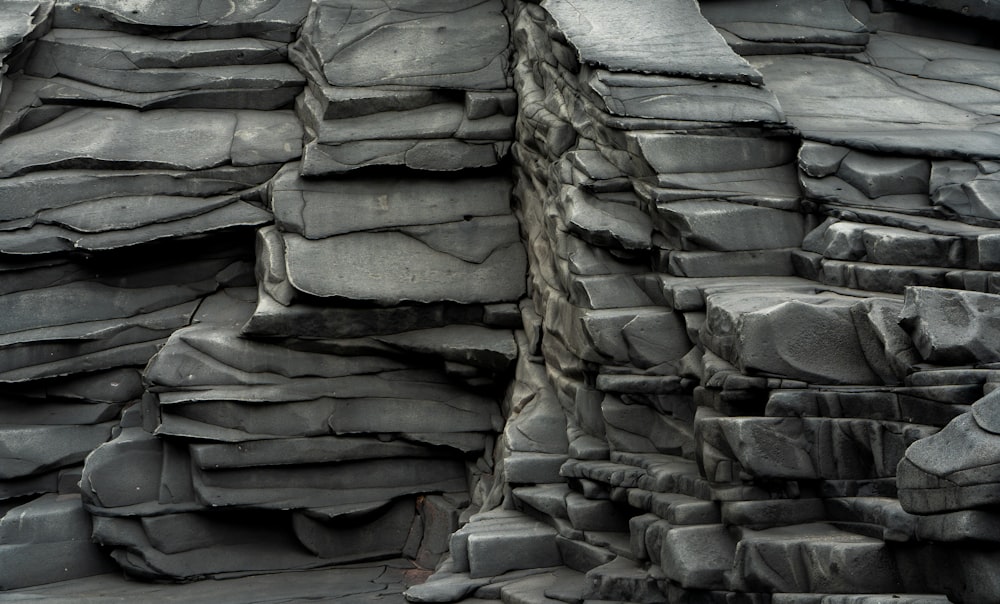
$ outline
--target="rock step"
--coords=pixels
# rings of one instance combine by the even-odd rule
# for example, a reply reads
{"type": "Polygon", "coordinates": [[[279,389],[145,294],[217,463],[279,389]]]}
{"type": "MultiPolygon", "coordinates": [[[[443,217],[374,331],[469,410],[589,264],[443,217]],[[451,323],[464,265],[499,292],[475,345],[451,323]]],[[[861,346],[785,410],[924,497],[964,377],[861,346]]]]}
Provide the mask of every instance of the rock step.
{"type": "Polygon", "coordinates": [[[757,531],[744,528],[739,531],[728,587],[751,591],[798,593],[888,593],[904,590],[892,553],[885,542],[880,539],[841,530],[829,524],[817,523],[774,528],[757,531]],[[825,564],[814,564],[814,560],[825,560],[825,564]]]}
{"type": "Polygon", "coordinates": [[[520,512],[499,509],[473,516],[468,524],[456,531],[451,537],[450,548],[455,572],[467,572],[471,578],[491,577],[513,570],[562,566],[562,561],[555,540],[557,533],[553,528],[520,512]]]}
{"type": "Polygon", "coordinates": [[[13,509],[0,517],[0,558],[4,561],[0,568],[0,591],[58,582],[110,572],[117,567],[91,540],[91,517],[83,510],[79,494],[47,494],[13,509]]]}

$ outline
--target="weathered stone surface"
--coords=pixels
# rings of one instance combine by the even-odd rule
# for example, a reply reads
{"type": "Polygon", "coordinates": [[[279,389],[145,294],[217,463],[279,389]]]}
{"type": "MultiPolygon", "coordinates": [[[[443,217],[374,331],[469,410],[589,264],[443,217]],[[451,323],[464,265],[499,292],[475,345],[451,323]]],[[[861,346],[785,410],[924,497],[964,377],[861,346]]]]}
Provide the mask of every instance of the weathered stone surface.
{"type": "Polygon", "coordinates": [[[639,5],[632,3],[625,7],[613,3],[590,1],[544,0],[541,5],[552,17],[576,52],[579,62],[600,66],[613,71],[626,71],[722,80],[747,83],[760,81],[760,75],[742,59],[731,51],[719,34],[702,17],[695,2],[682,2],[671,5],[668,9],[658,4],[639,5]],[[664,32],[670,32],[669,43],[664,32]]]}
{"type": "Polygon", "coordinates": [[[958,511],[996,505],[997,431],[996,410],[999,391],[994,391],[973,405],[973,412],[960,415],[934,436],[915,443],[906,452],[906,457],[898,464],[899,501],[908,512],[919,514],[930,514],[958,511]]]}
{"type": "MultiPolygon", "coordinates": [[[[917,42],[911,54],[920,76],[892,73],[900,37],[888,37],[886,45],[870,44],[868,48],[873,65],[822,57],[798,55],[774,55],[752,59],[751,63],[763,74],[769,88],[775,91],[788,117],[809,139],[848,146],[866,151],[937,157],[968,158],[997,157],[1000,153],[1000,140],[988,127],[996,121],[986,112],[980,112],[959,100],[967,86],[946,84],[955,76],[939,75],[923,68],[926,63],[947,73],[947,61],[928,60],[921,52],[935,53],[934,46],[958,53],[967,49],[978,56],[994,56],[991,51],[956,45],[931,43],[928,48],[917,42]],[[887,97],[896,99],[891,105],[877,101],[887,97]],[[835,98],[828,94],[832,84],[838,92],[835,98]]],[[[976,77],[987,78],[996,68],[984,66],[976,77]]]]}
{"type": "Polygon", "coordinates": [[[839,530],[832,525],[814,524],[778,528],[761,531],[743,530],[735,555],[734,572],[750,590],[777,591],[791,593],[890,593],[898,589],[900,582],[891,553],[881,540],[839,530]],[[815,556],[821,556],[831,563],[822,565],[808,563],[815,556]]]}
{"type": "Polygon", "coordinates": [[[950,365],[957,365],[975,362],[990,362],[1000,360],[1000,353],[995,344],[996,338],[995,333],[1000,327],[996,313],[1000,296],[971,292],[934,288],[915,287],[906,289],[906,300],[900,315],[900,323],[909,334],[922,358],[928,362],[950,365]]]}
{"type": "Polygon", "coordinates": [[[117,0],[89,0],[83,4],[62,0],[57,0],[54,12],[54,26],[62,28],[132,31],[138,33],[165,33],[177,39],[229,38],[251,36],[280,41],[289,41],[305,17],[309,6],[307,1],[252,0],[234,8],[225,2],[215,1],[206,3],[189,0],[167,6],[147,3],[134,4],[117,0]]]}
{"type": "Polygon", "coordinates": [[[340,0],[325,0],[315,4],[303,29],[302,42],[307,44],[329,83],[338,86],[402,85],[471,90],[503,89],[507,87],[508,25],[502,13],[503,6],[500,0],[457,5],[449,2],[424,3],[408,0],[387,5],[376,2],[357,3],[340,0]],[[406,48],[408,52],[400,53],[398,48],[406,48]]]}
{"type": "Polygon", "coordinates": [[[856,52],[862,50],[868,41],[867,29],[848,10],[846,5],[835,0],[812,3],[807,7],[793,1],[777,2],[741,2],[711,0],[700,5],[702,12],[709,21],[718,28],[729,44],[741,55],[772,54],[795,52],[856,52]]]}
{"type": "Polygon", "coordinates": [[[198,170],[229,164],[237,166],[284,162],[297,158],[300,151],[301,127],[290,112],[159,110],[140,113],[128,110],[81,108],[61,116],[43,127],[9,137],[4,143],[18,150],[0,164],[0,176],[13,176],[42,169],[67,168],[148,168],[198,170]]]}
{"type": "Polygon", "coordinates": [[[866,362],[850,310],[859,301],[845,296],[807,296],[763,295],[751,297],[736,293],[708,295],[708,318],[701,331],[703,344],[745,371],[754,371],[817,383],[874,384],[882,382],[866,362]]]}
{"type": "Polygon", "coordinates": [[[474,218],[510,215],[509,182],[500,176],[441,179],[400,175],[396,178],[342,178],[335,180],[311,180],[302,178],[297,174],[298,164],[286,164],[269,185],[271,193],[271,204],[278,227],[283,231],[298,233],[309,239],[318,239],[351,232],[421,225],[443,224],[470,220],[474,218]]]}

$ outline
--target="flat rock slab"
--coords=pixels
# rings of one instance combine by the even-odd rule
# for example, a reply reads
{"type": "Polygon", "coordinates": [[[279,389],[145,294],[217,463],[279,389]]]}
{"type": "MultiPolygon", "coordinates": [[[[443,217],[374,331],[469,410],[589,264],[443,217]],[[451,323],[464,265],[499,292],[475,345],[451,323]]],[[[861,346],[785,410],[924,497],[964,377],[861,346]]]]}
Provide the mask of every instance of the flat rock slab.
{"type": "Polygon", "coordinates": [[[351,232],[419,225],[430,225],[463,221],[481,217],[510,215],[510,180],[503,176],[445,179],[404,175],[374,178],[342,178],[334,180],[303,179],[298,175],[299,164],[292,163],[286,165],[269,185],[272,209],[280,230],[300,234],[309,239],[318,239],[351,232]]]}
{"type": "Polygon", "coordinates": [[[241,110],[223,111],[177,110],[168,109],[143,112],[120,109],[99,109],[83,108],[65,114],[42,127],[9,137],[4,144],[11,150],[0,164],[0,176],[7,177],[43,169],[64,168],[151,168],[193,170],[205,169],[228,164],[239,166],[286,162],[300,155],[302,128],[291,111],[268,112],[241,110]]]}
{"type": "MultiPolygon", "coordinates": [[[[948,77],[925,72],[921,76],[912,76],[853,61],[806,55],[772,55],[752,58],[751,62],[763,74],[768,86],[779,98],[790,123],[798,128],[806,138],[878,153],[896,153],[913,156],[948,157],[981,159],[1000,157],[1000,122],[989,108],[977,110],[956,100],[970,95],[968,84],[948,84],[948,77]],[[892,97],[893,103],[883,102],[892,97]]],[[[996,63],[976,63],[975,71],[996,78],[996,63]]]]}
{"type": "Polygon", "coordinates": [[[287,272],[290,283],[298,291],[311,296],[366,301],[386,306],[407,302],[431,302],[486,303],[517,300],[523,294],[525,286],[525,253],[515,230],[505,228],[492,237],[493,251],[479,262],[461,259],[461,252],[438,246],[432,241],[397,232],[373,233],[355,233],[313,241],[294,234],[284,234],[287,272]],[[332,271],[333,266],[350,267],[350,270],[332,271]]]}
{"type": "Polygon", "coordinates": [[[78,250],[96,251],[117,249],[165,239],[179,239],[231,228],[260,226],[273,220],[271,214],[261,207],[242,201],[235,197],[207,198],[149,196],[145,197],[117,197],[81,203],[73,206],[40,212],[27,228],[0,231],[0,252],[11,254],[42,254],[78,250]]]}
{"type": "Polygon", "coordinates": [[[231,38],[249,36],[281,41],[290,41],[306,15],[310,0],[251,0],[234,5],[226,0],[183,0],[166,4],[148,0],[133,2],[121,0],[89,0],[82,2],[67,0],[57,0],[54,15],[54,27],[106,30],[124,30],[136,33],[149,33],[167,35],[174,39],[231,38]]]}
{"type": "Polygon", "coordinates": [[[469,90],[493,90],[508,88],[509,30],[502,0],[486,0],[475,2],[396,0],[390,3],[368,0],[360,2],[344,0],[324,0],[316,3],[303,30],[301,43],[310,46],[312,54],[318,58],[328,82],[336,86],[398,85],[469,90]]]}
{"type": "Polygon", "coordinates": [[[625,71],[749,83],[762,81],[759,73],[744,60],[733,52],[719,33],[701,15],[697,3],[687,0],[665,4],[656,0],[626,1],[580,0],[545,0],[540,4],[551,15],[582,63],[600,66],[612,71],[625,71]]]}
{"type": "MultiPolygon", "coordinates": [[[[37,127],[78,105],[95,105],[146,110],[170,108],[188,108],[278,110],[290,106],[302,89],[299,74],[288,71],[289,66],[280,66],[277,70],[269,68],[263,72],[251,68],[245,69],[224,68],[204,71],[188,81],[188,88],[174,88],[180,83],[167,77],[162,84],[151,87],[165,89],[148,92],[132,92],[88,83],[63,77],[39,78],[28,76],[18,77],[14,83],[14,90],[19,99],[16,108],[13,102],[9,102],[0,118],[0,136],[37,127]],[[222,86],[217,88],[207,87],[213,85],[222,86]]],[[[161,70],[164,76],[168,76],[167,70],[161,70]]]]}
{"type": "Polygon", "coordinates": [[[793,0],[772,1],[754,0],[747,2],[736,0],[710,0],[700,3],[701,11],[710,22],[720,29],[732,47],[742,55],[755,54],[775,54],[797,50],[801,52],[857,52],[863,49],[868,40],[867,28],[849,12],[847,6],[838,0],[824,0],[803,4],[793,0]]]}

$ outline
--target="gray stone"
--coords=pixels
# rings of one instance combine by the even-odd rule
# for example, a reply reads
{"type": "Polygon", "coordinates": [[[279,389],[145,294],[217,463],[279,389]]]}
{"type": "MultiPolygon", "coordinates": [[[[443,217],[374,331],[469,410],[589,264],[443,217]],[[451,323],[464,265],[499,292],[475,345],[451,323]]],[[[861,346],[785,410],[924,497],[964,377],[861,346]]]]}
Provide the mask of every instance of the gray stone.
{"type": "Polygon", "coordinates": [[[338,86],[402,85],[469,90],[504,89],[508,84],[506,73],[508,60],[508,24],[503,15],[503,5],[499,0],[460,6],[445,2],[425,3],[411,1],[397,2],[390,6],[375,2],[356,3],[339,0],[325,0],[315,4],[303,29],[302,42],[309,45],[329,83],[338,86]],[[399,53],[398,48],[406,48],[409,52],[399,53]]]}
{"type": "Polygon", "coordinates": [[[825,524],[813,524],[777,528],[764,531],[743,531],[735,554],[734,574],[743,578],[746,588],[796,593],[822,592],[831,593],[886,593],[896,591],[901,585],[889,550],[881,540],[846,532],[825,524]],[[823,565],[808,564],[804,561],[820,555],[831,563],[823,565]]]}
{"type": "Polygon", "coordinates": [[[836,0],[813,3],[807,8],[794,1],[774,2],[740,2],[712,0],[701,5],[702,12],[709,21],[718,28],[735,51],[745,56],[751,54],[777,54],[781,52],[856,52],[863,49],[868,40],[866,27],[849,12],[845,4],[836,0]]]}
{"type": "Polygon", "coordinates": [[[49,494],[12,509],[0,519],[0,554],[4,561],[0,576],[0,589],[6,590],[58,582],[112,572],[115,564],[90,540],[92,520],[83,509],[78,495],[61,495],[49,494]]]}
{"type": "Polygon", "coordinates": [[[516,225],[510,224],[483,244],[493,247],[491,253],[478,262],[459,257],[460,250],[437,249],[433,242],[411,237],[402,233],[363,233],[349,234],[312,242],[293,234],[285,234],[286,260],[290,282],[296,290],[313,296],[374,302],[385,306],[405,302],[427,302],[448,301],[462,303],[486,303],[517,300],[524,288],[523,274],[524,252],[517,238],[516,225]],[[329,267],[336,264],[361,268],[363,273],[330,273],[329,267]]]}
{"type": "Polygon", "coordinates": [[[979,421],[995,429],[994,410],[998,398],[991,394],[972,406],[975,412],[960,415],[934,436],[915,443],[907,450],[905,458],[900,461],[898,470],[899,498],[905,510],[917,514],[931,514],[964,510],[994,505],[996,501],[996,434],[982,426],[979,421]]]}
{"type": "Polygon", "coordinates": [[[691,200],[658,205],[657,213],[682,242],[683,249],[699,248],[720,251],[735,251],[785,248],[799,244],[806,232],[806,221],[802,214],[743,204],[706,200],[691,200]]]}
{"type": "Polygon", "coordinates": [[[440,179],[436,178],[343,178],[332,181],[302,179],[297,173],[298,164],[286,164],[270,184],[272,208],[278,225],[283,231],[298,233],[310,239],[317,239],[350,232],[416,225],[428,225],[464,221],[479,217],[509,215],[509,182],[501,177],[440,179]]]}
{"type": "Polygon", "coordinates": [[[306,176],[321,176],[344,173],[361,168],[380,166],[402,166],[415,170],[442,172],[451,172],[465,169],[491,167],[497,165],[507,154],[510,144],[506,142],[486,141],[468,141],[453,139],[373,140],[359,140],[333,145],[327,145],[313,138],[307,138],[303,149],[301,173],[306,176]]]}
{"type": "Polygon", "coordinates": [[[997,295],[936,288],[913,287],[906,290],[906,299],[900,314],[900,324],[908,332],[921,356],[926,361],[939,364],[952,365],[1000,360],[1000,352],[995,343],[997,339],[995,333],[1000,327],[996,313],[1000,299],[997,295]]]}
{"type": "Polygon", "coordinates": [[[762,73],[770,88],[776,93],[789,119],[809,139],[877,153],[898,153],[902,155],[960,158],[994,157],[1000,154],[1000,137],[977,126],[992,122],[992,117],[972,112],[966,107],[958,107],[923,94],[929,86],[926,79],[894,77],[876,67],[850,61],[801,55],[773,55],[765,57],[753,57],[751,63],[762,73]],[[891,105],[881,102],[888,97],[896,99],[891,105]],[[839,92],[830,96],[831,85],[839,92]]]}
{"type": "Polygon", "coordinates": [[[615,115],[656,119],[697,120],[725,122],[783,122],[785,118],[774,94],[765,89],[741,84],[703,81],[699,79],[627,73],[593,69],[587,80],[587,86],[597,98],[603,110],[615,115]]]}
{"type": "Polygon", "coordinates": [[[293,514],[292,523],[296,538],[314,554],[331,562],[342,563],[359,560],[392,557],[399,557],[415,519],[416,507],[412,499],[402,498],[382,508],[371,512],[337,518],[334,522],[324,522],[313,517],[307,512],[293,514]]]}
{"type": "Polygon", "coordinates": [[[301,128],[290,112],[170,110],[166,109],[140,113],[128,110],[81,108],[57,118],[42,128],[9,137],[5,143],[19,150],[0,164],[0,176],[12,176],[41,169],[91,167],[186,169],[191,170],[207,169],[229,163],[236,165],[252,165],[283,162],[299,157],[301,128]],[[149,145],[150,140],[170,140],[170,145],[149,145]]]}
{"type": "Polygon", "coordinates": [[[592,1],[543,0],[542,6],[550,15],[575,51],[580,62],[603,67],[611,71],[630,71],[748,83],[761,81],[759,74],[729,48],[721,37],[701,15],[694,2],[679,2],[667,8],[655,3],[619,5],[614,3],[592,1]]]}

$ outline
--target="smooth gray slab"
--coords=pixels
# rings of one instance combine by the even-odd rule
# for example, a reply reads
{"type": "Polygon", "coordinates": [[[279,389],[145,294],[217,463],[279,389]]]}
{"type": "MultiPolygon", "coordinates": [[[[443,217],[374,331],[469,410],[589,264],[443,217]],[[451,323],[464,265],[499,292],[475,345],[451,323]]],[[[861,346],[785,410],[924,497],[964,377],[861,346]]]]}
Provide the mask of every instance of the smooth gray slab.
{"type": "Polygon", "coordinates": [[[290,111],[265,112],[244,110],[216,111],[167,109],[143,112],[120,109],[81,108],[63,115],[44,126],[6,139],[9,155],[0,162],[0,176],[7,177],[42,169],[65,168],[149,168],[199,170],[224,165],[253,165],[288,161],[298,157],[301,147],[301,126],[290,111]]]}
{"type": "Polygon", "coordinates": [[[690,0],[666,3],[657,0],[621,1],[591,0],[544,0],[541,5],[552,17],[570,44],[575,48],[580,62],[600,66],[613,71],[627,71],[749,83],[762,81],[759,73],[731,50],[722,37],[701,15],[697,3],[690,0]]]}
{"type": "Polygon", "coordinates": [[[486,303],[517,300],[524,291],[525,254],[515,229],[504,229],[488,243],[494,250],[479,262],[468,261],[446,248],[438,250],[435,242],[415,238],[402,233],[356,233],[310,241],[294,234],[284,234],[289,282],[299,291],[309,295],[372,302],[382,305],[392,305],[404,302],[431,302],[486,303]],[[352,267],[350,271],[330,271],[331,266],[352,267]]]}
{"type": "Polygon", "coordinates": [[[444,0],[395,0],[389,3],[376,1],[324,0],[316,3],[303,30],[302,43],[309,45],[320,58],[327,81],[336,86],[402,85],[469,90],[503,89],[508,87],[508,45],[509,29],[501,0],[487,0],[473,3],[444,0]]]}

